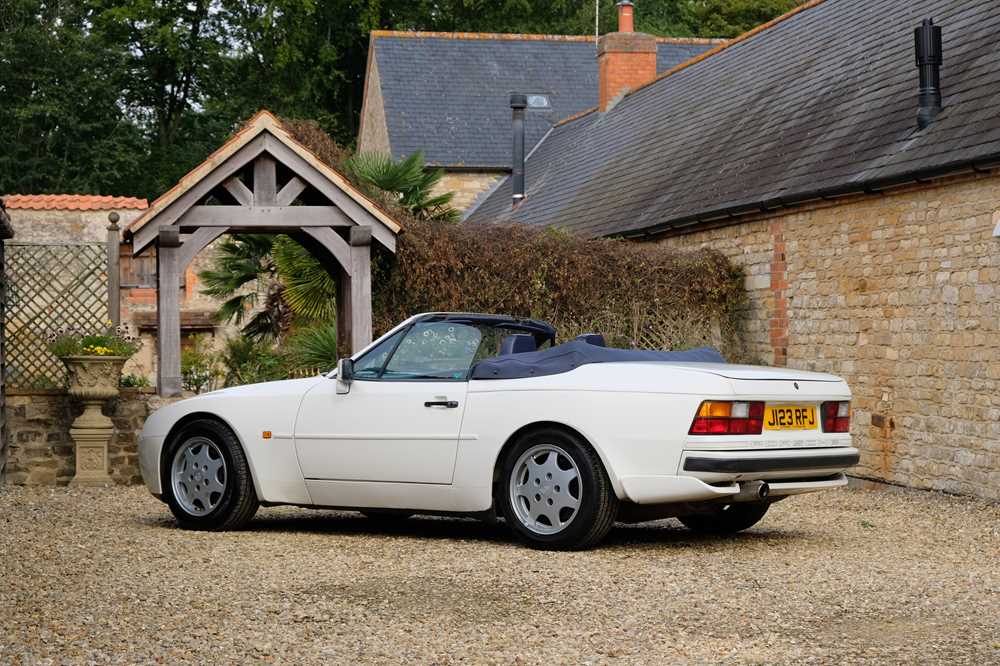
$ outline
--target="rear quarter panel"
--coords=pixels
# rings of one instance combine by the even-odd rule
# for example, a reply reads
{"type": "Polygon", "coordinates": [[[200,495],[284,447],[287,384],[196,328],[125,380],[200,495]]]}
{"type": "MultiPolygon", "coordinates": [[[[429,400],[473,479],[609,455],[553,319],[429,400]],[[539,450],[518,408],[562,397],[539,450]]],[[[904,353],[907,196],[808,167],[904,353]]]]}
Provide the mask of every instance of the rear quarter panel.
{"type": "Polygon", "coordinates": [[[623,475],[649,473],[673,474],[677,467],[693,414],[701,400],[711,397],[732,398],[731,382],[721,377],[679,369],[666,372],[662,368],[633,363],[626,367],[615,365],[588,365],[556,376],[509,380],[471,381],[462,428],[462,436],[473,435],[475,439],[463,439],[459,445],[454,479],[461,496],[476,507],[466,510],[485,510],[491,502],[492,474],[503,445],[521,428],[538,422],[552,422],[575,429],[593,446],[602,460],[618,495],[624,496],[619,477],[623,475]]]}
{"type": "MultiPolygon", "coordinates": [[[[475,436],[459,443],[454,479],[458,495],[475,510],[487,509],[491,500],[492,474],[504,444],[519,430],[533,423],[550,422],[570,427],[580,433],[597,451],[620,499],[626,496],[620,477],[677,474],[684,449],[699,448],[720,450],[769,446],[760,438],[693,438],[687,434],[693,417],[702,400],[749,398],[787,402],[814,402],[829,399],[850,399],[850,393],[845,382],[800,382],[797,390],[791,381],[736,380],[701,371],[661,365],[632,363],[626,364],[592,364],[556,376],[510,380],[471,381],[461,434],[475,436]]],[[[849,445],[849,436],[819,434],[812,446],[849,445]]]]}

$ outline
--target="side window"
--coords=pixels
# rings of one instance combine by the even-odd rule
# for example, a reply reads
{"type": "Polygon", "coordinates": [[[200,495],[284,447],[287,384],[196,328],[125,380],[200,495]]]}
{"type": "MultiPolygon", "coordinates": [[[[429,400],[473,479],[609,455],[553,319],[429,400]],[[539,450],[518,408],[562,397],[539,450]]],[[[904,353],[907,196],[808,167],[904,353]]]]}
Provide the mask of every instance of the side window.
{"type": "Polygon", "coordinates": [[[368,352],[355,363],[354,372],[355,379],[377,379],[389,356],[404,333],[405,329],[393,334],[368,352]]]}
{"type": "Polygon", "coordinates": [[[388,363],[382,376],[385,380],[400,379],[426,379],[459,380],[465,379],[481,342],[482,334],[478,328],[463,324],[444,322],[416,323],[409,331],[388,363]]]}

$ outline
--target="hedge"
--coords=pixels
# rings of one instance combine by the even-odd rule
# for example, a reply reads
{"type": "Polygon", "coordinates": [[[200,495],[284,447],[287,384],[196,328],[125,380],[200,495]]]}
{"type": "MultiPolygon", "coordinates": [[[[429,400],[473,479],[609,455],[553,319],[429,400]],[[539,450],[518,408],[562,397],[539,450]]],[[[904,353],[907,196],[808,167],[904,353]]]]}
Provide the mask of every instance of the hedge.
{"type": "MultiPolygon", "coordinates": [[[[676,251],[657,244],[576,237],[562,231],[525,226],[437,222],[417,219],[382,195],[381,199],[403,226],[395,255],[377,254],[373,279],[373,328],[378,335],[414,313],[430,311],[462,311],[496,313],[544,319],[556,326],[561,340],[586,332],[602,332],[611,345],[664,349],[709,345],[719,348],[730,360],[745,360],[746,352],[739,333],[747,302],[742,271],[721,254],[712,250],[676,251]]],[[[349,154],[311,122],[286,122],[296,138],[333,166],[340,169],[349,154]]]]}

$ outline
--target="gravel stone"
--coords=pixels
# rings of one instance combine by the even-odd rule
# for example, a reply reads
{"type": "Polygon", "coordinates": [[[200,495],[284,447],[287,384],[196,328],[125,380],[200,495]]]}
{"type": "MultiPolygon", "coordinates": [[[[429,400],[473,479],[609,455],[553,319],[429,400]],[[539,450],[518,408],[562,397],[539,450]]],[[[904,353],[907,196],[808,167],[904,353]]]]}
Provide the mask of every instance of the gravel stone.
{"type": "Polygon", "coordinates": [[[923,492],[849,489],[795,498],[776,504],[759,525],[736,538],[696,536],[671,520],[614,528],[604,545],[593,551],[562,553],[534,551],[512,540],[504,526],[459,519],[417,517],[392,526],[350,513],[283,508],[262,509],[246,530],[225,534],[178,530],[167,509],[142,488],[64,489],[0,486],[0,664],[149,663],[704,664],[1000,663],[1000,504],[923,492]]]}

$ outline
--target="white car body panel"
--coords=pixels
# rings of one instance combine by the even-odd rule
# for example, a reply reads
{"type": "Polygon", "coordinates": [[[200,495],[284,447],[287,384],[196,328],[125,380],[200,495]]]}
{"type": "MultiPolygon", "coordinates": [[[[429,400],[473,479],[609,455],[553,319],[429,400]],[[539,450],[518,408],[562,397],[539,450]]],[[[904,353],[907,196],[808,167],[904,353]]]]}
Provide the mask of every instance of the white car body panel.
{"type": "Polygon", "coordinates": [[[639,504],[708,501],[737,494],[744,479],[768,479],[775,497],[824,489],[845,484],[842,468],[808,467],[761,473],[686,472],[682,467],[689,456],[732,458],[753,450],[754,458],[821,456],[832,450],[854,456],[849,435],[811,431],[765,432],[761,435],[710,437],[687,434],[693,418],[702,400],[765,400],[773,404],[817,404],[826,400],[850,400],[848,385],[835,376],[787,369],[706,364],[628,362],[589,364],[561,374],[520,379],[457,381],[352,381],[348,394],[338,394],[333,376],[259,384],[214,392],[169,405],[149,416],[140,439],[140,466],[151,493],[161,495],[161,450],[171,429],[182,419],[197,414],[215,415],[233,429],[247,454],[258,498],[266,503],[359,508],[391,508],[449,512],[477,512],[491,509],[494,467],[505,444],[523,427],[538,423],[556,423],[575,430],[597,450],[619,498],[639,504]],[[456,400],[458,408],[424,407],[424,401],[456,400]]]}
{"type": "MultiPolygon", "coordinates": [[[[567,372],[547,376],[492,380],[355,380],[341,393],[334,375],[252,385],[212,392],[163,407],[148,418],[139,441],[139,461],[145,483],[154,495],[162,496],[163,452],[173,428],[186,419],[206,416],[221,420],[234,431],[246,454],[258,499],[263,503],[354,508],[381,508],[444,512],[483,512],[492,508],[494,473],[505,445],[523,428],[545,422],[577,431],[598,453],[618,498],[624,501],[650,505],[723,500],[740,492],[742,481],[766,481],[774,498],[845,485],[845,460],[858,457],[849,435],[810,430],[766,431],[759,435],[701,436],[688,434],[701,401],[764,401],[769,404],[818,406],[825,401],[850,401],[851,391],[840,377],[791,369],[704,363],[610,362],[585,364],[567,372]],[[730,462],[739,465],[750,459],[764,471],[726,471],[730,462]]],[[[412,317],[355,355],[355,359],[413,321],[412,317]]]]}

